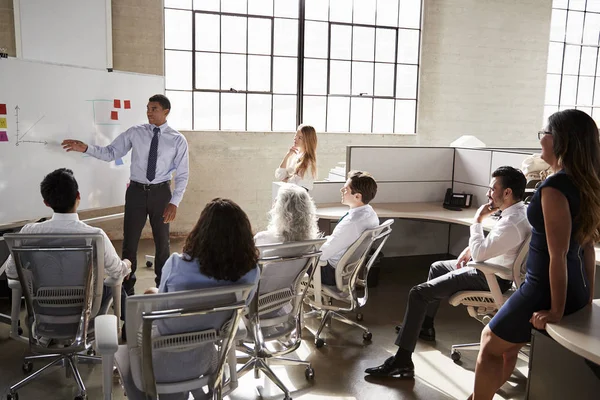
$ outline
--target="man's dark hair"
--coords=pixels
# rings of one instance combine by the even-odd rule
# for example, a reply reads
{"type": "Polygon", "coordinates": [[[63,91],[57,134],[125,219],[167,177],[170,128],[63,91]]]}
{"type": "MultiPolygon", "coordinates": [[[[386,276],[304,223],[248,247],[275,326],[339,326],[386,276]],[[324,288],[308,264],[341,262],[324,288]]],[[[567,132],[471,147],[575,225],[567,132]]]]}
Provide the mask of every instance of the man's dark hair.
{"type": "Polygon", "coordinates": [[[61,168],[52,172],[45,176],[40,185],[41,194],[45,202],[57,213],[70,213],[75,205],[78,193],[78,184],[71,169],[61,168]]]}
{"type": "Polygon", "coordinates": [[[367,172],[359,171],[350,171],[348,174],[348,179],[350,179],[350,188],[352,194],[359,193],[362,195],[362,203],[367,204],[374,198],[377,192],[377,184],[373,177],[367,172]]]}
{"type": "Polygon", "coordinates": [[[510,166],[501,166],[492,173],[492,177],[499,178],[501,186],[505,189],[510,188],[512,191],[513,198],[518,201],[522,200],[524,197],[525,189],[527,181],[524,175],[520,170],[510,166]]]}
{"type": "Polygon", "coordinates": [[[162,108],[166,110],[170,110],[171,108],[171,104],[169,99],[164,95],[160,94],[156,94],[149,98],[149,102],[155,102],[159,103],[162,108]]]}

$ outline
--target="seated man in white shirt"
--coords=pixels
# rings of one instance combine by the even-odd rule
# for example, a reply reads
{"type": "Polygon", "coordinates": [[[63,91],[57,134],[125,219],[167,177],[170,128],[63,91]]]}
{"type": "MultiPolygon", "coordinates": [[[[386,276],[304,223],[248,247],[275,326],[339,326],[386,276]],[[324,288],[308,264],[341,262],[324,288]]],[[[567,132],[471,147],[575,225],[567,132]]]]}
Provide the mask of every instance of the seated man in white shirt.
{"type": "MultiPolygon", "coordinates": [[[[40,186],[42,196],[45,205],[53,209],[54,213],[51,219],[44,222],[27,224],[21,229],[21,233],[35,234],[42,233],[78,233],[95,234],[100,233],[104,238],[104,266],[106,278],[105,282],[118,283],[131,272],[131,262],[127,259],[121,260],[111,242],[103,230],[99,228],[92,227],[79,220],[77,209],[80,202],[80,194],[78,190],[78,184],[73,175],[72,170],[62,168],[56,170],[45,176],[40,186]]],[[[18,279],[18,276],[15,263],[11,255],[6,261],[7,267],[7,277],[11,279],[18,279]]],[[[110,287],[105,284],[101,309],[106,311],[107,302],[111,299],[110,287]]]]}
{"type": "Polygon", "coordinates": [[[372,207],[368,204],[375,196],[377,192],[377,183],[369,173],[360,171],[350,171],[346,183],[341,189],[341,203],[350,207],[349,211],[341,218],[333,231],[321,248],[322,254],[320,258],[321,270],[321,284],[335,286],[335,269],[339,261],[346,251],[362,234],[365,230],[374,228],[379,225],[379,219],[372,207]]]}
{"type": "Polygon", "coordinates": [[[522,201],[526,184],[526,178],[520,170],[507,166],[503,166],[494,171],[487,194],[489,202],[481,206],[476,213],[474,222],[470,229],[469,246],[462,252],[457,260],[440,261],[431,265],[427,282],[414,286],[410,291],[403,324],[397,327],[398,335],[395,343],[399,348],[395,356],[390,357],[381,366],[365,369],[366,373],[376,376],[390,376],[410,378],[414,377],[414,367],[411,356],[415,349],[418,338],[429,341],[435,341],[435,331],[433,325],[434,318],[441,300],[447,298],[460,291],[467,290],[490,291],[484,274],[475,268],[465,266],[470,259],[479,262],[487,261],[506,268],[506,273],[497,278],[501,290],[505,293],[512,285],[512,267],[521,245],[532,232],[526,216],[526,206],[522,201]],[[483,219],[498,210],[503,213],[486,238],[482,226],[483,219]]]}

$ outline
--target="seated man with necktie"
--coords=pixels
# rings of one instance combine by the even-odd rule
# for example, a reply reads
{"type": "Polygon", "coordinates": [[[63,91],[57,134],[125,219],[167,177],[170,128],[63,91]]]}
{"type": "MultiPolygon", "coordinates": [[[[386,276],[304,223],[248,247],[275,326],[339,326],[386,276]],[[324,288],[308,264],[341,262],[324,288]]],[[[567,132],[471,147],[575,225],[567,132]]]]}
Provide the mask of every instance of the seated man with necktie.
{"type": "Polygon", "coordinates": [[[414,366],[412,357],[418,338],[428,341],[435,341],[434,318],[441,300],[449,297],[460,291],[490,291],[484,273],[465,264],[471,259],[477,262],[487,261],[506,268],[506,273],[497,278],[501,290],[505,293],[512,285],[512,267],[522,244],[530,234],[531,230],[526,214],[526,207],[522,200],[525,191],[526,179],[521,171],[509,166],[502,166],[493,172],[487,195],[489,202],[479,208],[470,229],[469,246],[464,249],[457,260],[440,261],[431,265],[427,282],[414,286],[410,291],[403,324],[397,326],[398,334],[395,344],[400,347],[395,356],[390,357],[380,366],[366,369],[365,373],[377,376],[388,376],[412,378],[414,374],[414,366]],[[498,210],[503,213],[486,238],[482,226],[483,219],[498,210]]]}
{"type": "Polygon", "coordinates": [[[341,218],[333,231],[321,248],[322,254],[320,259],[321,269],[321,282],[326,285],[335,286],[335,268],[347,249],[359,238],[365,230],[374,228],[379,225],[379,218],[373,209],[368,203],[375,197],[377,190],[377,183],[369,173],[360,171],[350,171],[346,183],[341,189],[341,203],[350,207],[349,211],[341,218]]]}

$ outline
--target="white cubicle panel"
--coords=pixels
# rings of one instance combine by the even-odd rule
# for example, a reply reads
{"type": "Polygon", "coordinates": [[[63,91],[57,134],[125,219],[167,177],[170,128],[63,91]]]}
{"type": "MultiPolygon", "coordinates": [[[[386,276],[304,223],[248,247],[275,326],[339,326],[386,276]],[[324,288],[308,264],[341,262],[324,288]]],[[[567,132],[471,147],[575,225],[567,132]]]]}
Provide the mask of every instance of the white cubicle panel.
{"type": "Polygon", "coordinates": [[[454,153],[454,148],[424,147],[377,147],[347,146],[347,170],[354,170],[369,171],[378,182],[391,181],[401,182],[406,181],[410,182],[445,181],[452,180],[452,172],[454,153]]]}
{"type": "Polygon", "coordinates": [[[465,183],[455,182],[453,187],[453,191],[457,193],[468,193],[473,195],[473,200],[472,207],[478,207],[483,204],[488,202],[487,193],[488,189],[489,181],[485,187],[483,187],[478,185],[466,184],[465,183]]]}
{"type": "Polygon", "coordinates": [[[492,172],[501,166],[511,166],[520,170],[522,165],[523,160],[529,156],[534,153],[518,152],[520,153],[514,152],[492,151],[491,170],[492,172]]]}
{"type": "Polygon", "coordinates": [[[491,151],[487,150],[461,149],[457,148],[455,152],[454,169],[454,177],[455,187],[457,182],[488,187],[490,179],[491,157],[491,151]]]}
{"type": "MultiPolygon", "coordinates": [[[[418,202],[443,202],[446,189],[452,187],[452,180],[447,181],[433,182],[378,182],[378,188],[376,196],[372,203],[395,203],[418,202]]],[[[343,186],[343,182],[315,182],[311,195],[316,204],[336,203],[341,201],[341,195],[340,190],[343,186]]],[[[273,198],[275,198],[277,191],[274,184],[273,198]]]]}

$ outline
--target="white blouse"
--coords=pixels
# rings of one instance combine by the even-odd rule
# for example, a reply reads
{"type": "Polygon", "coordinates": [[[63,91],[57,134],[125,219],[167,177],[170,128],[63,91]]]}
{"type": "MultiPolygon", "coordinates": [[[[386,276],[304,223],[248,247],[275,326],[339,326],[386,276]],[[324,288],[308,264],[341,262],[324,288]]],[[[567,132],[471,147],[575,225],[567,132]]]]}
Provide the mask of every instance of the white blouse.
{"type": "Polygon", "coordinates": [[[296,154],[290,157],[289,157],[285,168],[277,168],[275,171],[275,178],[280,181],[283,181],[286,177],[288,183],[292,183],[305,188],[309,191],[313,189],[313,183],[315,179],[311,172],[309,167],[304,174],[304,178],[295,173],[295,169],[299,159],[301,158],[303,154],[296,154]]]}

